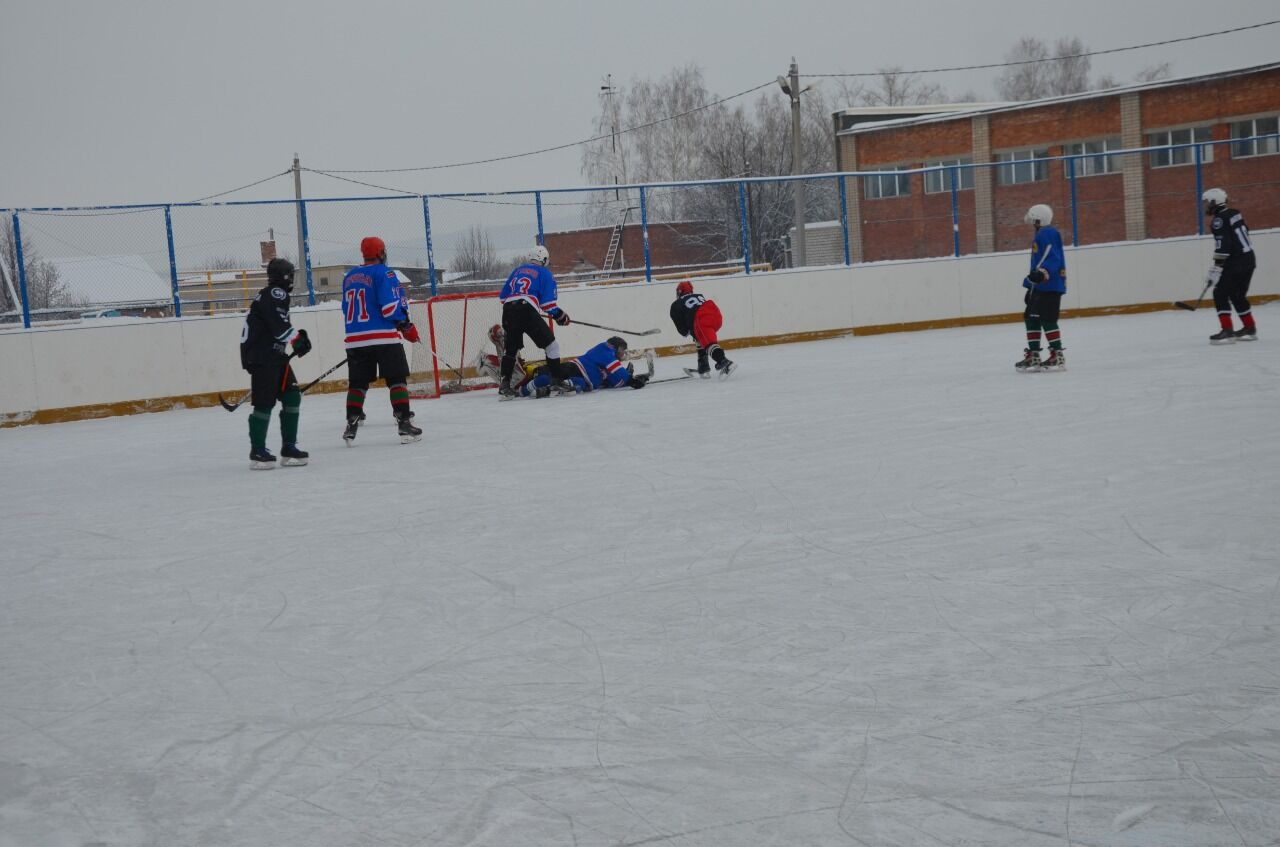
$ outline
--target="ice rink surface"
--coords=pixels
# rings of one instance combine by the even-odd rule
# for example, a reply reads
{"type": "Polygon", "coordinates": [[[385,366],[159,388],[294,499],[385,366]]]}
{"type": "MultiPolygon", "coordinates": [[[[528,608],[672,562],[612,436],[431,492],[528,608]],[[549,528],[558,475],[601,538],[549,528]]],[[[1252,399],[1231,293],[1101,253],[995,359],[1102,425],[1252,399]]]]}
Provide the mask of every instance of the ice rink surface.
{"type": "MultiPolygon", "coordinates": [[[[341,395],[305,398],[301,442],[313,457],[307,468],[249,471],[246,415],[213,408],[0,431],[0,515],[0,845],[275,847],[915,845],[1266,845],[1280,842],[1280,306],[1257,308],[1262,341],[1211,348],[1212,310],[1064,321],[1069,372],[1015,375],[1022,329],[1015,324],[731,351],[742,367],[728,382],[692,380],[585,396],[499,403],[492,391],[415,404],[424,441],[399,445],[384,389],[373,389],[356,448],[343,447],[341,395]]],[[[320,351],[298,365],[304,381],[331,364],[320,351]]],[[[674,374],[689,358],[658,360],[658,376],[674,374]]]]}

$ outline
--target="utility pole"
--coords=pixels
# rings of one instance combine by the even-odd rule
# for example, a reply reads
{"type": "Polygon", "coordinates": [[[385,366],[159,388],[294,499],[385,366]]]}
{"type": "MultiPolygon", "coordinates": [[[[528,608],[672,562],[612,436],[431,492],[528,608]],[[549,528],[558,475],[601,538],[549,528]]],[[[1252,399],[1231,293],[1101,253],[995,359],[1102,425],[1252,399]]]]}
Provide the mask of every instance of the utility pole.
{"type": "MultiPolygon", "coordinates": [[[[614,179],[616,186],[620,183],[619,170],[625,175],[625,169],[619,160],[618,153],[618,114],[614,96],[617,89],[612,85],[611,74],[606,74],[606,85],[601,86],[601,90],[607,98],[607,108],[609,112],[611,125],[611,149],[615,168],[614,179]]],[[[620,202],[620,190],[615,187],[615,200],[620,202]]]]}
{"type": "MultiPolygon", "coordinates": [[[[791,151],[791,175],[796,176],[802,172],[801,159],[801,132],[800,87],[798,66],[793,56],[787,77],[778,76],[777,81],[782,91],[790,97],[792,116],[791,151]]],[[[794,205],[793,210],[793,226],[795,230],[792,247],[792,264],[794,268],[806,265],[805,232],[804,225],[805,213],[805,187],[803,181],[796,181],[792,183],[794,205]]]]}
{"type": "Polygon", "coordinates": [[[300,160],[296,152],[293,159],[293,169],[295,192],[295,200],[298,201],[295,206],[297,226],[296,224],[298,244],[298,257],[297,266],[301,269],[305,269],[306,259],[302,217],[302,194],[300,160]]]}

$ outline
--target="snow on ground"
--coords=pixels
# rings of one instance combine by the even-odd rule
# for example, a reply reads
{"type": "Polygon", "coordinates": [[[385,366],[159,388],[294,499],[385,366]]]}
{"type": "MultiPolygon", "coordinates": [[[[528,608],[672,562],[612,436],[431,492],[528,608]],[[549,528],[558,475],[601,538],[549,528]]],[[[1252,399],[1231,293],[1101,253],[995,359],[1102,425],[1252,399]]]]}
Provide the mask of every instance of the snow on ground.
{"type": "MultiPolygon", "coordinates": [[[[352,450],[341,445],[341,396],[307,397],[301,427],[310,467],[249,472],[245,416],[214,408],[0,431],[5,529],[0,562],[0,845],[308,845],[917,845],[1259,845],[1280,839],[1280,446],[1279,307],[1258,308],[1261,342],[1211,348],[1212,313],[1170,313],[1067,321],[1068,373],[1015,375],[1022,329],[1015,324],[734,351],[742,369],[728,382],[695,380],[579,397],[499,403],[491,392],[416,404],[424,442],[399,445],[382,390],[371,391],[369,422],[352,450]]],[[[300,364],[303,379],[329,365],[317,356],[300,364]]],[[[659,360],[660,377],[688,362],[659,360]]]]}

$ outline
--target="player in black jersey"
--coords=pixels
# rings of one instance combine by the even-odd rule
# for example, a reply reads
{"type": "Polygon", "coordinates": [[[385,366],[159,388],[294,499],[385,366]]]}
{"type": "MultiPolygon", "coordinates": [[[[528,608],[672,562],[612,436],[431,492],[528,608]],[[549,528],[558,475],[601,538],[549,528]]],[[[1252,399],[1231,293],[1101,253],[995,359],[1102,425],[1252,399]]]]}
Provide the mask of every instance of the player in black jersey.
{"type": "Polygon", "coordinates": [[[1257,331],[1247,294],[1256,263],[1256,256],[1243,215],[1239,210],[1229,207],[1227,194],[1222,188],[1210,188],[1202,194],[1204,214],[1211,217],[1211,230],[1215,240],[1213,262],[1206,280],[1214,285],[1214,301],[1220,324],[1220,331],[1210,337],[1211,344],[1229,344],[1238,340],[1251,341],[1257,339],[1257,331]],[[1242,324],[1241,329],[1233,331],[1232,307],[1239,316],[1242,324]]]}
{"type": "Polygon", "coordinates": [[[292,345],[294,355],[305,356],[312,346],[305,330],[294,329],[289,318],[290,296],[295,268],[289,260],[279,258],[269,261],[267,268],[268,283],[255,297],[248,312],[242,332],[240,345],[242,365],[251,375],[251,398],[253,409],[249,417],[249,430],[251,445],[250,462],[253,469],[275,468],[276,458],[265,446],[272,410],[277,400],[281,401],[280,421],[282,441],[281,457],[285,466],[306,465],[309,454],[297,448],[297,435],[300,412],[301,393],[289,362],[288,345],[292,345]]]}
{"type": "MultiPolygon", "coordinates": [[[[710,378],[709,356],[714,362],[721,379],[727,378],[738,367],[725,354],[718,341],[718,333],[722,326],[723,318],[715,302],[694,291],[691,281],[683,280],[676,286],[676,299],[670,307],[670,316],[677,331],[681,336],[692,336],[697,346],[697,374],[704,378],[710,378]]],[[[686,372],[692,374],[694,370],[685,368],[686,372]]]]}

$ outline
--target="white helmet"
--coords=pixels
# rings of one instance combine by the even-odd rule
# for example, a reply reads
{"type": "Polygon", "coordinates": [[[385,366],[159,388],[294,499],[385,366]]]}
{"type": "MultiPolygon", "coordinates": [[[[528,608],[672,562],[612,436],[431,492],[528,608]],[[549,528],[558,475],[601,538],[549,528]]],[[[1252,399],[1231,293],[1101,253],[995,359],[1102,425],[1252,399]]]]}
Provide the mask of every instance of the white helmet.
{"type": "Polygon", "coordinates": [[[1202,195],[1202,202],[1205,214],[1211,214],[1219,208],[1226,206],[1228,197],[1224,189],[1214,187],[1206,190],[1202,195]]]}
{"type": "Polygon", "coordinates": [[[549,253],[546,247],[542,245],[536,245],[533,251],[532,257],[534,262],[543,266],[546,266],[549,262],[549,253]]]}
{"type": "Polygon", "coordinates": [[[1029,224],[1035,224],[1041,226],[1049,226],[1052,220],[1052,210],[1048,205],[1042,204],[1038,204],[1031,207],[1024,217],[1024,221],[1029,224]]]}

